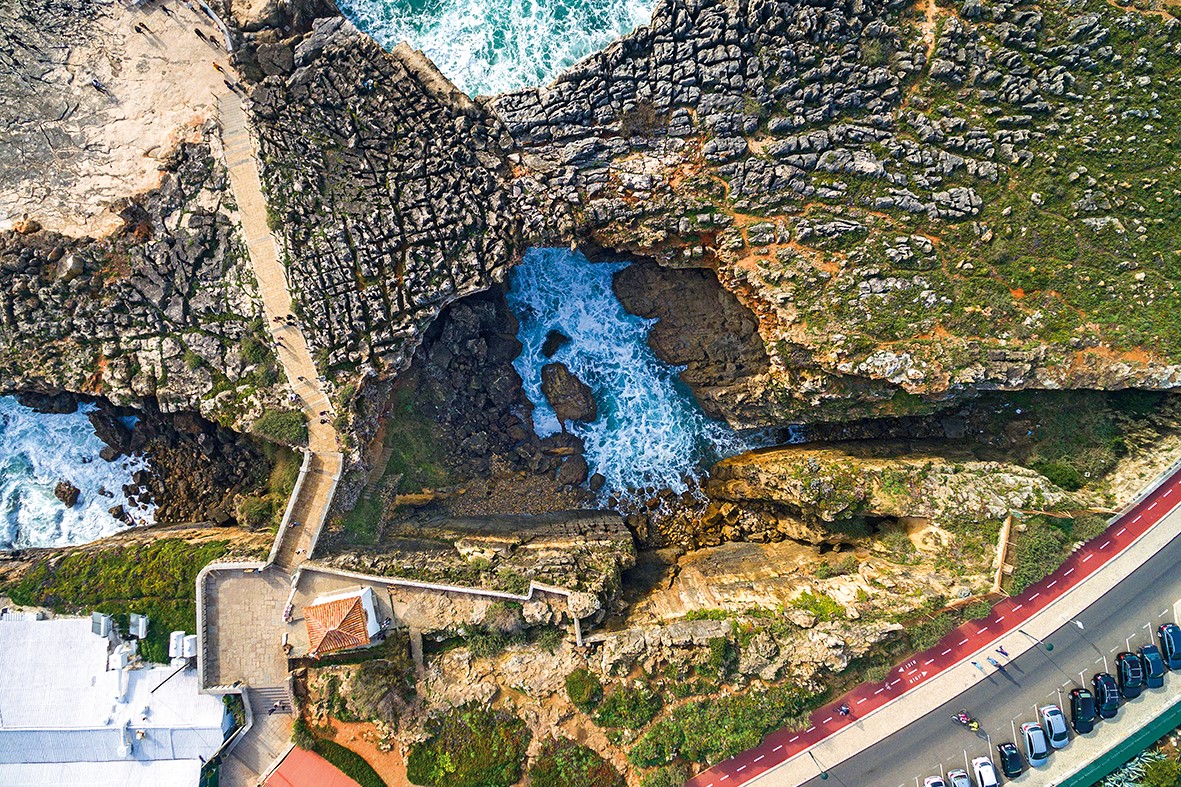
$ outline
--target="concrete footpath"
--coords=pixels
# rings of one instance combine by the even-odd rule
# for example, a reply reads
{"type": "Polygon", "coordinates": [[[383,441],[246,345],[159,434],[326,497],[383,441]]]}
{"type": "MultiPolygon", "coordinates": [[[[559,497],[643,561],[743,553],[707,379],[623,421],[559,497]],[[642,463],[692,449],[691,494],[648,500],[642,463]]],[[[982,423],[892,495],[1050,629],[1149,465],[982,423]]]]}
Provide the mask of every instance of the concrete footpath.
{"type": "Polygon", "coordinates": [[[1056,572],[1027,590],[1021,597],[1003,600],[988,618],[961,626],[936,647],[905,662],[883,684],[864,684],[842,699],[853,707],[856,725],[836,716],[832,705],[813,714],[811,727],[801,732],[778,731],[769,735],[760,746],[695,776],[687,783],[692,787],[731,787],[738,784],[781,785],[796,787],[886,738],[978,683],[982,672],[970,662],[984,663],[999,644],[1014,657],[1041,645],[1039,641],[1076,616],[1174,538],[1181,528],[1181,514],[1175,510],[1181,502],[1181,475],[1174,466],[1171,476],[1100,535],[1078,551],[1056,572]]]}

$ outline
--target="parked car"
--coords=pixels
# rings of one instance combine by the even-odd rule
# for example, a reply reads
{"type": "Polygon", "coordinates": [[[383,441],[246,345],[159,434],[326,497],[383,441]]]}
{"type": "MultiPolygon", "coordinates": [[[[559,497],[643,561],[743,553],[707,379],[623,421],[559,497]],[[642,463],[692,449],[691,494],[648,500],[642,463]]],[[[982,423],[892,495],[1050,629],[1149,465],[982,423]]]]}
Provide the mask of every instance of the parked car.
{"type": "Polygon", "coordinates": [[[1090,690],[1083,688],[1073,688],[1069,694],[1072,725],[1077,733],[1082,734],[1091,732],[1094,728],[1094,723],[1097,716],[1095,699],[1094,695],[1090,690]]]}
{"type": "Polygon", "coordinates": [[[1020,775],[1024,768],[1020,752],[1014,743],[1006,741],[997,745],[998,759],[1001,769],[1005,776],[1012,778],[1020,775]]]}
{"type": "Polygon", "coordinates": [[[1098,715],[1104,719],[1109,719],[1114,717],[1118,711],[1119,705],[1119,694],[1116,682],[1109,673],[1102,672],[1094,675],[1092,681],[1098,715]]]}
{"type": "Polygon", "coordinates": [[[961,769],[948,771],[947,779],[951,787],[973,787],[972,782],[967,772],[961,769]]]}
{"type": "Polygon", "coordinates": [[[1021,725],[1020,730],[1024,741],[1026,757],[1030,767],[1038,767],[1045,764],[1048,760],[1050,752],[1050,746],[1045,732],[1039,723],[1027,722],[1021,725]]]}
{"type": "Polygon", "coordinates": [[[1050,705],[1042,706],[1039,710],[1044,729],[1048,735],[1051,746],[1056,749],[1064,748],[1069,742],[1069,736],[1065,716],[1057,705],[1050,705]]]}
{"type": "Polygon", "coordinates": [[[1139,659],[1136,655],[1127,651],[1119,653],[1116,658],[1117,670],[1117,678],[1120,694],[1126,699],[1134,699],[1142,693],[1144,686],[1144,672],[1139,659]]]}
{"type": "Polygon", "coordinates": [[[975,776],[977,787],[999,787],[1000,781],[995,768],[990,758],[984,756],[973,759],[971,762],[975,776]]]}
{"type": "Polygon", "coordinates": [[[947,787],[946,783],[942,777],[938,776],[932,776],[926,778],[924,782],[924,787],[947,787]]]}
{"type": "Polygon", "coordinates": [[[1163,657],[1169,669],[1174,670],[1181,669],[1181,628],[1171,622],[1158,626],[1158,638],[1163,657]]]}
{"type": "Polygon", "coordinates": [[[1144,674],[1144,680],[1146,688],[1159,688],[1163,686],[1166,669],[1164,660],[1159,649],[1156,645],[1148,644],[1139,647],[1139,656],[1144,674]]]}

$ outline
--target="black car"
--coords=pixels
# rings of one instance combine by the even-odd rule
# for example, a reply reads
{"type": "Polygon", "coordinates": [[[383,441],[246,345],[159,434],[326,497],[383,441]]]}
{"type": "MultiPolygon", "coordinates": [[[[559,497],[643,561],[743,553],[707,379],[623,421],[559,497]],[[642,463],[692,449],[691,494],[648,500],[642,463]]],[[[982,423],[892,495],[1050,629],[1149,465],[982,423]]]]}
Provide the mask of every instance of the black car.
{"type": "Polygon", "coordinates": [[[1004,742],[997,745],[998,759],[1001,769],[1005,776],[1010,778],[1019,776],[1023,770],[1023,764],[1022,757],[1019,750],[1015,744],[1011,742],[1004,742]]]}
{"type": "Polygon", "coordinates": [[[1126,699],[1134,699],[1142,693],[1144,686],[1144,672],[1139,659],[1135,654],[1125,651],[1118,654],[1116,658],[1117,666],[1117,677],[1120,694],[1126,699]]]}
{"type": "Polygon", "coordinates": [[[1092,681],[1098,715],[1104,719],[1111,719],[1117,714],[1119,706],[1119,691],[1115,680],[1109,673],[1103,672],[1094,675],[1092,681]]]}
{"type": "Polygon", "coordinates": [[[1158,637],[1163,657],[1167,667],[1171,670],[1181,669],[1181,628],[1174,624],[1161,624],[1158,628],[1158,637]]]}
{"type": "Polygon", "coordinates": [[[1147,688],[1161,688],[1164,684],[1164,677],[1166,669],[1164,660],[1157,646],[1149,644],[1139,647],[1139,656],[1144,675],[1144,683],[1147,688]]]}
{"type": "Polygon", "coordinates": [[[1081,734],[1093,731],[1096,716],[1096,707],[1094,693],[1084,688],[1073,688],[1070,693],[1070,711],[1072,725],[1076,732],[1081,734]]]}

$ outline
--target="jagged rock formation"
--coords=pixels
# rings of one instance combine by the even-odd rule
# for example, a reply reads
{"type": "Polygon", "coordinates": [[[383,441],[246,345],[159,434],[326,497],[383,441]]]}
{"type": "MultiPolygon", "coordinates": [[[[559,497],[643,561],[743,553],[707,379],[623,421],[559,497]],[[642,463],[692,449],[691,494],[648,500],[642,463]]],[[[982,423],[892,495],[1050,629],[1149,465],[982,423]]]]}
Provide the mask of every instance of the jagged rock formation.
{"type": "Polygon", "coordinates": [[[341,18],[316,20],[312,32],[281,57],[271,52],[272,72],[251,93],[253,115],[259,131],[264,181],[277,232],[282,237],[291,286],[313,354],[323,369],[346,376],[364,366],[392,374],[405,368],[424,328],[447,303],[499,282],[520,254],[519,224],[509,203],[506,151],[512,143],[497,120],[449,84],[425,58],[404,45],[388,53],[341,18]]]}
{"type": "Polygon", "coordinates": [[[902,2],[765,2],[737,4],[713,0],[668,0],[657,5],[652,23],[575,66],[550,86],[502,95],[488,102],[516,140],[523,167],[513,186],[531,242],[565,242],[572,235],[601,246],[654,258],[665,266],[715,267],[720,282],[755,313],[771,369],[745,375],[726,417],[746,425],[928,410],[934,401],[977,388],[1175,386],[1181,381],[1181,347],[1166,326],[1181,309],[1173,272],[1180,246],[1175,223],[1161,214],[1181,183],[1172,141],[1179,132],[1177,98],[1165,87],[1177,72],[1178,22],[1083,0],[1026,5],[968,2],[961,8],[927,5],[917,14],[902,2]]]}
{"type": "Polygon", "coordinates": [[[1039,473],[1023,467],[942,453],[948,446],[882,446],[871,443],[843,443],[838,446],[789,447],[749,453],[721,461],[714,466],[704,489],[714,502],[703,518],[703,529],[720,528],[728,540],[741,537],[759,539],[786,537],[814,543],[840,543],[861,540],[872,532],[867,520],[919,518],[943,527],[966,523],[1003,520],[1012,510],[1051,510],[1069,507],[1074,500],[1039,473]]]}
{"type": "Polygon", "coordinates": [[[163,410],[193,409],[221,423],[243,429],[280,395],[278,374],[258,316],[257,287],[235,227],[223,168],[215,162],[207,144],[183,144],[172,159],[159,191],[124,204],[122,231],[100,239],[70,238],[46,231],[0,233],[0,390],[66,390],[103,396],[117,404],[134,404],[144,398],[155,398],[163,410]]]}

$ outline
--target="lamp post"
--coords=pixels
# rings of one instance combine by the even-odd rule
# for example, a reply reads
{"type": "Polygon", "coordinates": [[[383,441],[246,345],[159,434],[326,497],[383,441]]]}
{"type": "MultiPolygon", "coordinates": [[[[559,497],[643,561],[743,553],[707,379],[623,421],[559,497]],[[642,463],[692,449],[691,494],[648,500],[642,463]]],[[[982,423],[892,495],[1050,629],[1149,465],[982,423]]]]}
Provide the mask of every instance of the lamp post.
{"type": "Polygon", "coordinates": [[[1054,647],[1052,643],[1048,643],[1037,637],[1025,631],[1024,629],[1018,628],[1017,631],[1044,646],[1046,651],[1052,651],[1054,647]]]}
{"type": "Polygon", "coordinates": [[[817,768],[819,772],[819,776],[821,780],[828,780],[828,773],[824,769],[819,763],[810,749],[808,753],[817,768]]]}

